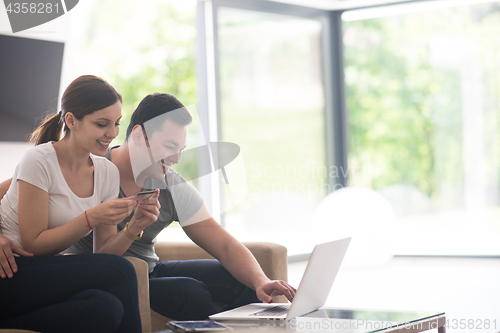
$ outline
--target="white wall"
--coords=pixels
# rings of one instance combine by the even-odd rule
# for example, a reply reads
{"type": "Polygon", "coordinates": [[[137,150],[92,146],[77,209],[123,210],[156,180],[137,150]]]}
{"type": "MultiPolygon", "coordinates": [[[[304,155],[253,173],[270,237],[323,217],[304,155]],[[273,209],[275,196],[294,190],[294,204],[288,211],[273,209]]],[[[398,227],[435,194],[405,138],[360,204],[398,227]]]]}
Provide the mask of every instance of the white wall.
{"type": "MultiPolygon", "coordinates": [[[[71,14],[66,14],[56,19],[36,27],[13,34],[11,29],[5,6],[0,3],[0,34],[12,36],[29,38],[61,42],[65,43],[60,89],[60,96],[64,90],[73,79],[72,75],[71,38],[72,34],[71,29],[71,14]]],[[[11,178],[16,167],[25,151],[32,147],[32,145],[24,142],[0,142],[0,182],[6,179],[11,178]]],[[[60,97],[58,103],[58,109],[60,105],[60,97]]]]}
{"type": "Polygon", "coordinates": [[[64,42],[65,44],[60,92],[62,93],[67,86],[74,78],[72,77],[71,44],[72,33],[71,24],[71,11],[51,21],[36,27],[15,33],[12,33],[7,13],[4,6],[0,4],[0,34],[13,36],[60,42],[64,42]]]}
{"type": "Polygon", "coordinates": [[[0,164],[0,182],[1,182],[12,177],[15,168],[19,162],[25,152],[33,146],[32,144],[21,142],[0,142],[0,155],[2,156],[0,164]]]}

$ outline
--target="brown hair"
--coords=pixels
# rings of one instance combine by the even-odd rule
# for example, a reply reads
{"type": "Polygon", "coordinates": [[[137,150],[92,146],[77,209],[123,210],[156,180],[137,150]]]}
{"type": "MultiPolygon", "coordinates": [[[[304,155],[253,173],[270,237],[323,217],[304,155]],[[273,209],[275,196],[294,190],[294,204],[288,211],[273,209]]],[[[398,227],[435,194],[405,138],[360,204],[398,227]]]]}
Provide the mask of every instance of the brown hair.
{"type": "Polygon", "coordinates": [[[129,125],[126,134],[126,139],[127,141],[135,125],[139,125],[142,127],[146,134],[154,132],[161,128],[163,121],[149,121],[163,115],[166,117],[158,118],[164,120],[169,119],[182,126],[190,125],[192,121],[192,117],[187,109],[177,98],[172,95],[164,93],[154,93],[143,98],[131,116],[129,125]]]}
{"type": "Polygon", "coordinates": [[[96,76],[90,75],[85,75],[77,78],[68,86],[63,94],[61,101],[61,112],[54,114],[50,114],[45,118],[43,122],[30,136],[29,141],[33,142],[37,145],[51,141],[58,141],[61,136],[63,128],[66,135],[70,131],[68,127],[64,125],[64,117],[67,112],[71,112],[77,120],[81,120],[85,116],[114,104],[118,101],[122,102],[122,97],[108,82],[96,76]]]}

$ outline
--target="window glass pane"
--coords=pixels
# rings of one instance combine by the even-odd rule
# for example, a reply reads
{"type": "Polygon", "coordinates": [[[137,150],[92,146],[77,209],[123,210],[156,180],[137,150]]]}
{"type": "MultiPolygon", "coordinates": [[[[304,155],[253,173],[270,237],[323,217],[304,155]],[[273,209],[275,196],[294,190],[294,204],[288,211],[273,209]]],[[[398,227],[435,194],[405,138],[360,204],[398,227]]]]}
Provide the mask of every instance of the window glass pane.
{"type": "MultiPolygon", "coordinates": [[[[436,9],[369,19],[344,21],[345,71],[349,125],[349,148],[350,184],[370,187],[383,194],[392,204],[399,216],[392,243],[396,253],[422,254],[499,254],[498,241],[500,237],[499,208],[500,42],[500,17],[499,2],[479,5],[436,9]],[[356,172],[362,169],[372,172],[356,172]]],[[[356,15],[344,15],[345,19],[353,19],[356,15]]]]}
{"type": "MultiPolygon", "coordinates": [[[[221,123],[222,140],[236,143],[240,146],[248,181],[248,195],[242,203],[224,213],[226,228],[241,240],[267,240],[287,245],[289,253],[300,252],[304,241],[304,232],[310,223],[314,209],[326,192],[325,146],[324,139],[324,94],[321,75],[320,46],[321,24],[317,21],[232,9],[223,8],[218,11],[221,123]]],[[[225,206],[231,206],[231,198],[225,197],[225,206]]]]}
{"type": "Polygon", "coordinates": [[[166,2],[150,0],[145,0],[138,3],[132,0],[122,0],[119,6],[113,0],[89,0],[78,4],[79,9],[72,14],[73,44],[73,61],[75,76],[90,74],[101,76],[112,84],[123,96],[123,117],[117,142],[123,142],[131,113],[142,99],[148,94],[159,92],[173,94],[185,105],[196,104],[195,51],[196,30],[195,25],[196,3],[177,1],[166,2]]]}
{"type": "MultiPolygon", "coordinates": [[[[85,74],[92,74],[100,76],[110,82],[123,97],[122,111],[123,117],[120,123],[120,134],[111,145],[121,144],[124,139],[130,116],[140,102],[146,95],[158,92],[171,94],[178,98],[186,107],[196,104],[195,48],[196,28],[195,24],[196,12],[196,1],[189,1],[123,0],[118,3],[113,0],[87,0],[79,2],[77,10],[71,12],[73,36],[71,46],[74,77],[85,74]]],[[[188,158],[173,167],[189,180],[193,180],[193,185],[197,186],[197,162],[194,154],[188,154],[188,158]]],[[[188,149],[198,146],[198,115],[195,107],[189,107],[193,118],[193,124],[189,126],[188,149]]],[[[178,239],[185,236],[178,224],[174,224],[158,236],[160,241],[174,238],[178,239]]]]}

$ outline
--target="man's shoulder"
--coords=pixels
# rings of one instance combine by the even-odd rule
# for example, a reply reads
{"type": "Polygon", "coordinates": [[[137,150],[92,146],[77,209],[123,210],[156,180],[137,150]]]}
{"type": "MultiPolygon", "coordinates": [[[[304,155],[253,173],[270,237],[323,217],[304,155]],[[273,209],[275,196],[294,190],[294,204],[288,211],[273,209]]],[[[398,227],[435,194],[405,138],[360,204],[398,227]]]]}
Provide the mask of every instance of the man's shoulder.
{"type": "Polygon", "coordinates": [[[169,168],[165,176],[165,181],[167,182],[168,186],[172,186],[187,182],[180,173],[175,170],[171,168],[169,168]]]}
{"type": "Polygon", "coordinates": [[[117,148],[121,147],[119,146],[121,145],[115,145],[117,146],[109,147],[108,148],[104,156],[104,157],[110,161],[111,161],[111,150],[117,148]]]}
{"type": "Polygon", "coordinates": [[[119,172],[117,167],[108,159],[104,156],[100,156],[92,154],[91,153],[91,157],[93,161],[97,167],[105,169],[108,172],[112,172],[116,173],[119,172]]]}

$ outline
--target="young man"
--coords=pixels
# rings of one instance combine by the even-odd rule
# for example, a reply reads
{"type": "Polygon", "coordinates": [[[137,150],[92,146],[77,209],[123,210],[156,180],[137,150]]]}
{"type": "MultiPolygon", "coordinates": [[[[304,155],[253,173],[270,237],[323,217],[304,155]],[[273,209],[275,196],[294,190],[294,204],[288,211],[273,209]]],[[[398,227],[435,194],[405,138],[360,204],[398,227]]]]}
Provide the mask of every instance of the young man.
{"type": "MultiPolygon", "coordinates": [[[[284,295],[291,301],[295,293],[295,289],[283,281],[272,281],[267,278],[251,253],[213,219],[197,190],[184,180],[181,175],[169,167],[179,162],[187,140],[187,126],[191,123],[192,119],[188,111],[174,96],[166,94],[153,94],[145,97],[132,115],[125,142],[122,146],[110,148],[106,155],[120,170],[120,197],[133,196],[143,190],[160,188],[159,201],[161,205],[160,214],[157,221],[141,230],[139,226],[130,226],[128,235],[134,240],[131,246],[117,244],[116,253],[137,257],[148,262],[150,270],[150,297],[151,307],[162,315],[179,320],[205,319],[216,311],[211,301],[226,303],[231,308],[258,301],[271,302],[274,296],[284,295]],[[187,235],[197,244],[219,260],[201,260],[158,262],[154,250],[157,234],[174,221],[179,221],[187,235]]],[[[67,251],[73,253],[92,253],[92,234],[82,239],[67,251]]],[[[16,269],[6,263],[9,257],[9,248],[18,253],[18,249],[9,244],[4,244],[4,251],[0,253],[0,264],[6,272],[16,269]]],[[[118,225],[119,231],[125,227],[129,217],[118,225]]],[[[4,181],[0,187],[0,195],[6,190],[4,181]]],[[[0,237],[0,245],[6,242],[0,237]]]]}

